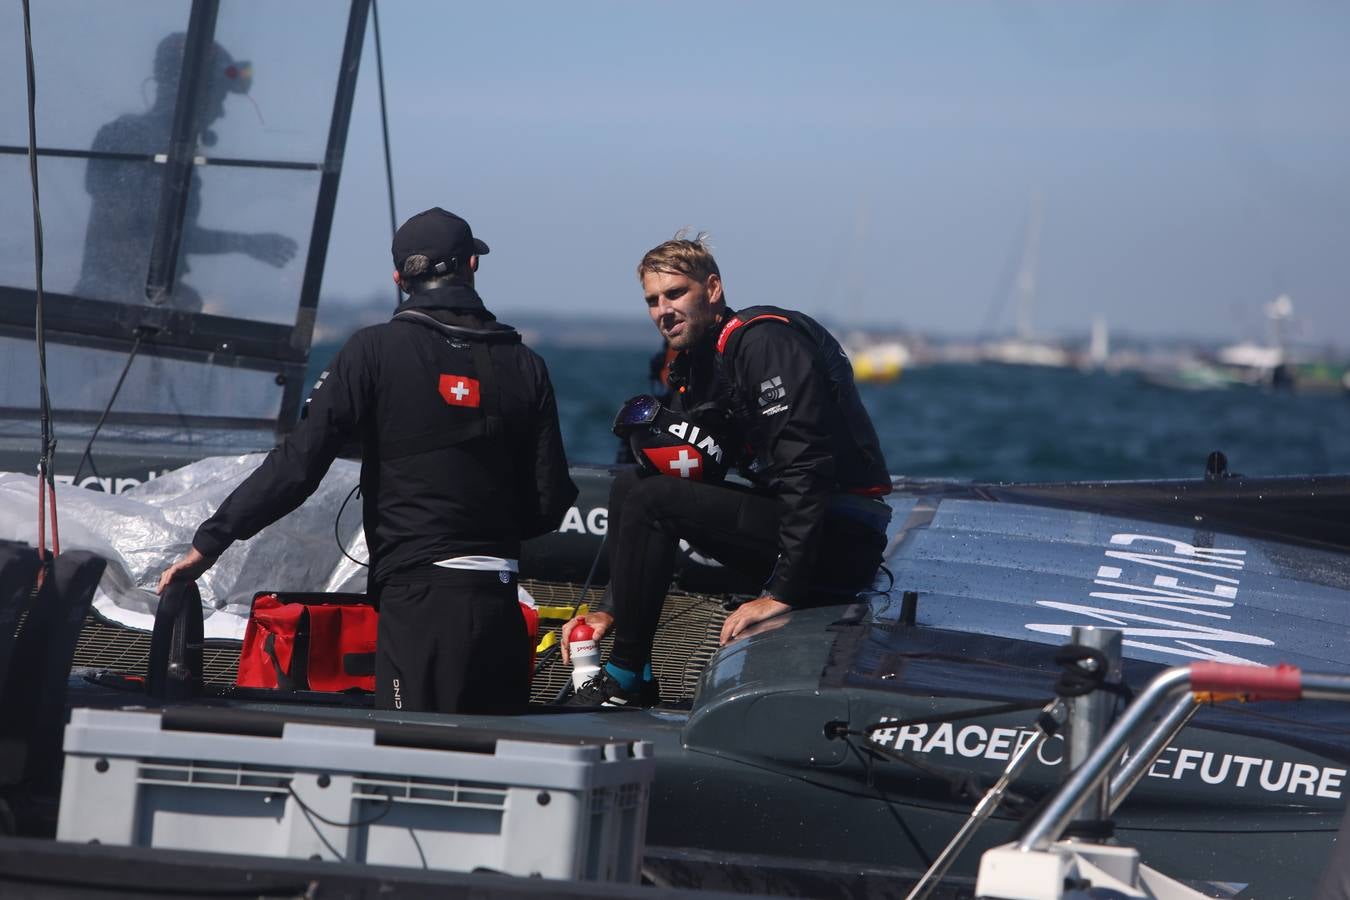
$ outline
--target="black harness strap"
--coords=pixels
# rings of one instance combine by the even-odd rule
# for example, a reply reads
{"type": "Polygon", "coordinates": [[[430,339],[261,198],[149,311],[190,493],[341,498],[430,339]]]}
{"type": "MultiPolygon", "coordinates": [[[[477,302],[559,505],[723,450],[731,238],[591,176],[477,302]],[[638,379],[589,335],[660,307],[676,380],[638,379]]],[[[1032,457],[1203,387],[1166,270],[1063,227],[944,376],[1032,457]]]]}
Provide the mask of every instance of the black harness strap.
{"type": "Polygon", "coordinates": [[[381,459],[394,459],[434,450],[447,448],[493,432],[487,418],[479,418],[474,421],[458,426],[439,429],[435,431],[398,439],[381,439],[379,447],[381,459]]]}
{"type": "Polygon", "coordinates": [[[513,328],[504,327],[500,329],[474,329],[446,324],[423,312],[409,309],[396,313],[392,319],[422,325],[440,332],[445,336],[465,341],[495,343],[517,343],[521,341],[521,335],[513,328]]]}
{"type": "Polygon", "coordinates": [[[480,410],[484,418],[485,433],[490,436],[500,435],[505,429],[500,415],[500,405],[495,383],[495,376],[487,342],[475,341],[471,343],[471,351],[480,387],[480,410]]]}

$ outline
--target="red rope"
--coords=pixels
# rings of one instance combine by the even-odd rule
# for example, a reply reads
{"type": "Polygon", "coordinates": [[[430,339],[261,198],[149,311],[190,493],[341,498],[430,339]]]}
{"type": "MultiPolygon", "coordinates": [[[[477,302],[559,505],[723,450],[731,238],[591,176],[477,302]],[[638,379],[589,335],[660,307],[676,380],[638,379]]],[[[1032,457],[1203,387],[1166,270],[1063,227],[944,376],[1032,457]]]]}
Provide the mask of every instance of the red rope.
{"type": "Polygon", "coordinates": [[[40,564],[35,583],[35,591],[41,589],[51,560],[60,553],[55,483],[48,479],[45,463],[39,463],[38,498],[37,549],[40,564]],[[50,493],[52,536],[52,551],[49,555],[46,546],[46,501],[50,493]]]}
{"type": "Polygon", "coordinates": [[[45,486],[46,482],[45,475],[45,464],[40,464],[38,480],[38,511],[37,534],[37,547],[40,557],[45,555],[46,542],[45,537],[45,501],[46,497],[45,486]]]}
{"type": "Polygon", "coordinates": [[[54,481],[49,479],[47,483],[50,494],[50,506],[52,537],[53,557],[60,554],[60,547],[56,495],[54,481]]]}

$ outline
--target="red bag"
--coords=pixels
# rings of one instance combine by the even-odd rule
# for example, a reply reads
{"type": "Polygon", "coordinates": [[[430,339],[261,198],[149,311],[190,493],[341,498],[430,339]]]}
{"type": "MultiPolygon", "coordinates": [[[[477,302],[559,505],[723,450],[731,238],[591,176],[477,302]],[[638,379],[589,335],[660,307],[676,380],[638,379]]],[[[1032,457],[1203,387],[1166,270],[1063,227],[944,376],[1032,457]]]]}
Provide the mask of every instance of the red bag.
{"type": "Polygon", "coordinates": [[[535,668],[540,618],[536,607],[521,600],[520,605],[521,611],[525,621],[530,650],[529,676],[531,684],[535,668]]]}
{"type": "MultiPolygon", "coordinates": [[[[374,664],[379,615],[364,594],[317,594],[260,592],[254,598],[242,646],[236,680],[237,687],[334,692],[357,690],[371,692],[375,690],[374,664]]],[[[530,673],[532,679],[540,618],[535,606],[520,602],[530,648],[530,673]]]]}
{"type": "Polygon", "coordinates": [[[261,592],[255,596],[246,630],[235,684],[240,687],[337,692],[356,690],[371,692],[375,691],[374,665],[378,614],[362,594],[283,594],[261,592]]]}

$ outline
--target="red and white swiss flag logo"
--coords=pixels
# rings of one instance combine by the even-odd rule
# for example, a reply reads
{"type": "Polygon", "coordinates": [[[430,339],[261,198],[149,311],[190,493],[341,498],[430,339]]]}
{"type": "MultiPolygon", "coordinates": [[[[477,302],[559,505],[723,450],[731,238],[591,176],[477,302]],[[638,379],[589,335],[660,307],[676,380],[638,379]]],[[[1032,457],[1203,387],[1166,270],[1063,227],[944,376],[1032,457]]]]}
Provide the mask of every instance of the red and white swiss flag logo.
{"type": "Polygon", "coordinates": [[[702,480],[703,468],[701,458],[695,450],[687,446],[643,448],[642,451],[657,469],[660,473],[698,481],[702,480]]]}
{"type": "Polygon", "coordinates": [[[465,376],[445,374],[441,374],[439,378],[439,392],[446,402],[451,405],[478,408],[480,404],[480,386],[478,380],[465,376]]]}

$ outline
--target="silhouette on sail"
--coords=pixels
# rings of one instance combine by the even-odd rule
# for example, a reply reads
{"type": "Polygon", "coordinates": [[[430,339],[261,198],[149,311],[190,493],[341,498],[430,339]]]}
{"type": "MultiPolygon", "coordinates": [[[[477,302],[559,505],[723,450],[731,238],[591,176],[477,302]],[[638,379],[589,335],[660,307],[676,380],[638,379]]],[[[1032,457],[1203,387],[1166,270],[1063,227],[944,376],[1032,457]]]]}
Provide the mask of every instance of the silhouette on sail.
{"type": "MultiPolygon", "coordinates": [[[[195,313],[203,309],[201,293],[183,280],[190,270],[186,257],[179,264],[172,289],[148,297],[148,278],[155,228],[162,204],[163,166],[128,166],[117,158],[95,157],[88,161],[85,183],[92,202],[80,277],[74,291],[76,295],[127,303],[152,302],[195,313]]],[[[155,100],[146,112],[122,115],[100,128],[91,149],[101,153],[166,154],[173,126],[186,37],[181,31],[167,35],[156,48],[153,73],[155,100]]],[[[200,176],[193,172],[182,229],[183,255],[240,253],[279,268],[296,255],[297,241],[278,233],[248,233],[207,228],[198,224],[201,210],[200,176]]],[[[253,72],[248,62],[234,60],[222,46],[212,42],[199,95],[197,142],[208,147],[216,142],[210,126],[225,115],[227,95],[248,93],[253,72]]]]}

